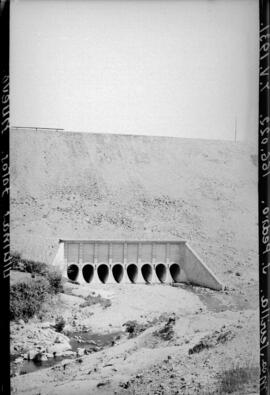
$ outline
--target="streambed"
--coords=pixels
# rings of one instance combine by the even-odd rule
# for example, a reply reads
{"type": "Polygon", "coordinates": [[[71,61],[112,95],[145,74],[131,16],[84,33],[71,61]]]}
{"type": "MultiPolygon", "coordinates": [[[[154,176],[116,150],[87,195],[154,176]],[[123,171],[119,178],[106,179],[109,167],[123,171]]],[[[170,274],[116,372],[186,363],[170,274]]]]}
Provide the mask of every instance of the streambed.
{"type": "Polygon", "coordinates": [[[17,363],[14,361],[22,355],[15,354],[11,355],[11,360],[10,365],[11,376],[15,376],[25,374],[53,366],[65,359],[73,359],[79,356],[81,356],[102,350],[102,349],[113,346],[117,340],[118,340],[124,335],[124,331],[120,331],[103,334],[98,333],[94,333],[90,331],[81,331],[77,332],[70,332],[66,334],[70,338],[71,351],[75,353],[72,355],[66,355],[56,356],[49,358],[45,361],[41,361],[36,359],[31,360],[25,359],[21,363],[17,363]],[[80,355],[78,355],[78,349],[80,349],[80,355]]]}

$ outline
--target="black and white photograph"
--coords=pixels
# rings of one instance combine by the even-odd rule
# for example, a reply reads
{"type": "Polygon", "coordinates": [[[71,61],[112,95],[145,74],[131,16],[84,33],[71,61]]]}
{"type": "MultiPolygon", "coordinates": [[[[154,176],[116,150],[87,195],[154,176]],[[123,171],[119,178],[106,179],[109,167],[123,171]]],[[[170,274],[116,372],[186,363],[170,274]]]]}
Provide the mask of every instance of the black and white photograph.
{"type": "MultiPolygon", "coordinates": [[[[10,0],[9,79],[10,89],[9,173],[10,181],[10,372],[11,394],[22,395],[254,395],[260,393],[260,337],[258,229],[258,150],[260,38],[259,0],[10,0]]],[[[270,117],[261,121],[268,137],[270,117]]],[[[265,207],[265,227],[269,230],[269,208],[265,207]]],[[[265,253],[270,252],[270,243],[265,240],[265,253]]],[[[264,34],[270,38],[269,25],[264,34]]]]}

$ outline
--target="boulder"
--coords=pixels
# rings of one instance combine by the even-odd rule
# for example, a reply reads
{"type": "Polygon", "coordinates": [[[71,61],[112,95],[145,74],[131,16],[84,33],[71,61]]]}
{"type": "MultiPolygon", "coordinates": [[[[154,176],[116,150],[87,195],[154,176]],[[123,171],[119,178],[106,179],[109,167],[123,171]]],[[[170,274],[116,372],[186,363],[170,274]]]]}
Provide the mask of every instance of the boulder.
{"type": "Polygon", "coordinates": [[[78,348],[77,351],[77,356],[79,357],[84,355],[85,353],[85,349],[83,348],[78,348]]]}
{"type": "Polygon", "coordinates": [[[66,360],[62,360],[61,363],[61,364],[63,367],[65,369],[67,365],[71,364],[72,360],[68,359],[64,359],[66,360]]]}
{"type": "Polygon", "coordinates": [[[97,346],[97,343],[93,340],[89,340],[87,343],[94,346],[97,346]]]}
{"type": "Polygon", "coordinates": [[[51,326],[50,322],[45,322],[41,324],[41,328],[43,329],[47,329],[51,327],[51,326]]]}
{"type": "Polygon", "coordinates": [[[23,358],[21,357],[17,357],[19,358],[16,358],[14,362],[15,364],[19,364],[23,362],[23,358]]]}
{"type": "Polygon", "coordinates": [[[66,336],[62,334],[57,334],[57,336],[55,338],[54,343],[60,344],[58,343],[64,343],[69,342],[69,338],[66,336]]]}
{"type": "Polygon", "coordinates": [[[36,362],[40,362],[43,354],[39,352],[38,351],[34,358],[35,363],[36,362]]]}
{"type": "Polygon", "coordinates": [[[59,336],[57,336],[54,341],[54,343],[61,343],[61,340],[59,336]]]}
{"type": "Polygon", "coordinates": [[[76,352],[69,350],[67,351],[66,351],[62,354],[65,356],[76,356],[76,352]]]}
{"type": "Polygon", "coordinates": [[[37,354],[37,350],[33,349],[31,350],[29,350],[28,354],[28,358],[29,360],[33,360],[37,354]]]}
{"type": "Polygon", "coordinates": [[[43,354],[46,350],[46,347],[44,346],[37,346],[38,352],[43,352],[43,354]]]}
{"type": "Polygon", "coordinates": [[[97,352],[101,350],[103,348],[101,347],[97,347],[99,346],[95,347],[91,348],[91,349],[93,352],[97,352]]]}

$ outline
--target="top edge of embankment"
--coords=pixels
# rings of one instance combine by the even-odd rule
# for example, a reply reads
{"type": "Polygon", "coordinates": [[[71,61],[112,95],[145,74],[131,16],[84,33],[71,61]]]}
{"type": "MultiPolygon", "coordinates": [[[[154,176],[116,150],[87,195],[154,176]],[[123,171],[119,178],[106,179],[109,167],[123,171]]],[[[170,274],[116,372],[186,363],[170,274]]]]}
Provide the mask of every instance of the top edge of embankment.
{"type": "Polygon", "coordinates": [[[93,242],[102,243],[142,243],[175,243],[186,244],[187,242],[186,240],[172,239],[168,240],[158,239],[143,239],[145,240],[137,239],[58,239],[59,243],[63,242],[68,243],[89,243],[93,242]]]}
{"type": "Polygon", "coordinates": [[[200,138],[169,136],[151,135],[131,133],[104,133],[81,131],[71,131],[58,128],[36,128],[38,129],[24,127],[20,128],[15,127],[11,127],[10,130],[13,133],[30,133],[34,135],[48,134],[48,133],[61,136],[88,136],[105,138],[114,137],[127,138],[155,140],[172,140],[185,142],[190,143],[195,142],[209,144],[219,144],[217,143],[227,144],[230,146],[246,146],[251,148],[254,147],[254,141],[244,140],[236,141],[225,139],[214,139],[200,138]]]}

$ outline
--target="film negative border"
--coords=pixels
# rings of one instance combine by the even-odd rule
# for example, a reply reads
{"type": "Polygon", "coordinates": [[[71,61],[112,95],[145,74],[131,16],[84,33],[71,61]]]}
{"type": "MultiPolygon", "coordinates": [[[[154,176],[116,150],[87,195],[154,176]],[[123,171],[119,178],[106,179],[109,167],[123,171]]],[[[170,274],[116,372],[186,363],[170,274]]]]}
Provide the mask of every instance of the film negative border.
{"type": "Polygon", "coordinates": [[[10,15],[10,5],[9,1],[1,1],[0,6],[0,17],[1,57],[1,109],[1,136],[0,140],[1,154],[1,202],[0,206],[1,214],[1,240],[2,244],[1,253],[1,282],[0,286],[1,298],[1,319],[0,323],[1,333],[1,358],[2,360],[0,390],[1,394],[10,394],[10,364],[9,321],[9,276],[11,261],[10,255],[9,206],[10,197],[9,192],[10,181],[9,176],[9,117],[10,113],[9,96],[9,37],[10,15]]]}
{"type": "MultiPolygon", "coordinates": [[[[269,367],[270,357],[269,339],[270,337],[269,302],[270,254],[270,201],[269,197],[270,177],[270,119],[269,108],[270,102],[269,97],[270,83],[269,79],[270,71],[269,55],[270,47],[270,22],[269,17],[270,11],[269,0],[260,0],[260,62],[259,85],[259,116],[258,139],[258,157],[259,197],[258,201],[259,217],[259,281],[260,287],[259,291],[260,309],[260,394],[270,394],[270,371],[269,367]]],[[[1,135],[0,139],[1,145],[1,202],[0,206],[1,214],[1,239],[2,243],[1,254],[1,283],[0,287],[1,297],[1,319],[0,323],[2,344],[1,351],[2,365],[0,387],[0,393],[5,394],[10,393],[9,348],[9,280],[10,262],[9,201],[10,197],[9,192],[9,68],[9,35],[10,13],[10,4],[8,0],[1,0],[0,7],[1,70],[1,135]]]]}
{"type": "Polygon", "coordinates": [[[258,160],[259,194],[258,198],[259,218],[259,285],[260,315],[260,394],[270,394],[270,383],[269,379],[270,373],[269,366],[270,358],[269,335],[270,331],[269,310],[269,302],[270,254],[270,201],[269,197],[270,177],[270,128],[269,99],[270,81],[269,83],[270,67],[269,61],[270,39],[269,0],[260,0],[260,33],[259,37],[260,41],[259,76],[259,126],[258,149],[258,160]]]}

